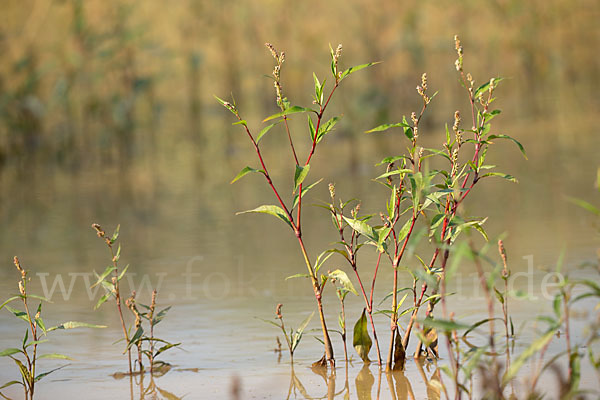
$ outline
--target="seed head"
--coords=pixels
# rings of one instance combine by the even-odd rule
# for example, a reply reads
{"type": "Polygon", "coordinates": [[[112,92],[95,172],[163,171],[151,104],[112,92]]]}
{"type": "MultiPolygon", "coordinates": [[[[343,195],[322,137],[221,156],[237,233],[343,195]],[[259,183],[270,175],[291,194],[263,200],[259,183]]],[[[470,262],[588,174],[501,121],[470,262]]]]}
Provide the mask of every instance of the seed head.
{"type": "Polygon", "coordinates": [[[26,295],[25,289],[23,285],[23,281],[19,281],[18,283],[19,289],[20,294],[24,296],[26,295]]]}
{"type": "Polygon", "coordinates": [[[412,112],[410,117],[412,122],[413,122],[414,127],[415,126],[417,126],[418,122],[418,120],[415,112],[412,112]]]}
{"type": "Polygon", "coordinates": [[[282,318],[282,312],[281,314],[282,305],[280,302],[276,307],[276,317],[281,320],[282,318]]]}
{"type": "Polygon", "coordinates": [[[335,196],[335,184],[331,183],[329,183],[328,189],[329,187],[330,196],[332,199],[332,201],[335,196]]]}
{"type": "Polygon", "coordinates": [[[337,48],[336,48],[334,56],[336,61],[340,58],[342,51],[342,44],[338,44],[337,48]]]}
{"type": "Polygon", "coordinates": [[[20,272],[23,279],[26,277],[26,271],[21,267],[20,262],[17,256],[15,256],[13,260],[15,266],[19,272],[20,272]]]}
{"type": "Polygon", "coordinates": [[[267,42],[265,45],[269,50],[274,58],[278,61],[279,61],[279,55],[276,50],[272,44],[267,42]]]}
{"type": "Polygon", "coordinates": [[[422,79],[422,83],[421,85],[424,91],[427,90],[427,74],[425,73],[423,73],[421,79],[422,79]]]}
{"type": "MultiPolygon", "coordinates": [[[[103,237],[105,236],[105,232],[104,231],[101,227],[101,226],[95,223],[93,225],[92,223],[92,228],[94,228],[96,230],[98,237],[103,237]]],[[[230,103],[225,102],[225,106],[229,108],[229,107],[226,105],[230,103]]]]}
{"type": "Polygon", "coordinates": [[[502,240],[498,240],[498,246],[499,252],[503,262],[503,266],[502,277],[507,278],[509,274],[507,263],[507,255],[502,240]]]}

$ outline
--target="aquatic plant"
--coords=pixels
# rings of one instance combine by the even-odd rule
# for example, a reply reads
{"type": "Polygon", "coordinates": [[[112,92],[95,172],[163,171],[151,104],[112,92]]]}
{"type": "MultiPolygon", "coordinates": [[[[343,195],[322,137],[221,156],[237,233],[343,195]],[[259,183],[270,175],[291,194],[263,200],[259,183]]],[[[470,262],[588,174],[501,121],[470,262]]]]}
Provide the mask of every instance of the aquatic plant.
{"type": "Polygon", "coordinates": [[[248,166],[244,167],[232,181],[232,183],[251,173],[257,173],[263,176],[277,200],[278,205],[265,205],[240,213],[263,213],[271,215],[286,223],[297,239],[308,272],[305,276],[310,279],[317,305],[322,330],[325,353],[323,364],[329,363],[332,367],[335,363],[334,352],[326,322],[322,299],[323,289],[326,279],[318,276],[321,267],[320,256],[313,265],[304,242],[302,227],[302,197],[320,181],[307,185],[303,185],[310,169],[310,163],[317,147],[327,135],[331,133],[341,116],[335,116],[327,120],[323,117],[333,96],[343,80],[353,73],[376,63],[368,63],[342,70],[338,65],[343,46],[338,46],[335,50],[331,48],[331,70],[333,77],[332,87],[327,91],[325,78],[321,81],[313,72],[314,86],[313,104],[317,107],[309,108],[292,105],[284,94],[281,76],[281,69],[285,59],[285,53],[277,51],[273,45],[267,43],[266,45],[276,62],[272,75],[276,96],[276,104],[281,111],[266,118],[262,122],[275,121],[263,128],[258,134],[254,135],[246,120],[242,118],[235,101],[229,102],[216,97],[218,101],[239,120],[234,124],[242,126],[251,142],[260,163],[259,169],[248,166]],[[270,130],[283,122],[288,139],[290,148],[290,167],[294,172],[294,176],[290,200],[285,200],[273,181],[261,151],[261,141],[270,130]],[[308,114],[308,131],[309,151],[303,163],[299,158],[288,121],[291,115],[299,113],[308,114]]]}
{"type": "Polygon", "coordinates": [[[157,312],[156,307],[157,289],[153,290],[150,306],[145,305],[136,301],[136,291],[132,292],[131,296],[125,300],[125,305],[131,312],[134,318],[134,334],[127,328],[122,309],[122,303],[121,292],[119,284],[130,266],[128,265],[120,271],[118,264],[121,253],[121,247],[120,242],[115,253],[114,246],[119,238],[120,224],[116,229],[111,237],[107,236],[104,230],[97,224],[91,224],[97,233],[98,237],[102,238],[110,251],[111,257],[111,263],[101,275],[97,275],[97,280],[92,287],[101,284],[106,292],[98,301],[95,306],[95,310],[111,298],[115,299],[117,312],[120,320],[129,361],[128,370],[130,375],[134,373],[132,366],[131,350],[133,346],[137,351],[136,364],[138,368],[138,373],[142,374],[144,370],[143,355],[148,359],[151,375],[157,367],[168,366],[166,362],[156,361],[157,357],[169,349],[179,346],[182,343],[172,343],[154,335],[155,326],[163,320],[171,307],[169,306],[157,312]],[[149,335],[144,331],[143,321],[147,321],[149,335]],[[156,350],[157,342],[162,345],[156,350]],[[140,311],[138,304],[144,311],[140,311]]]}
{"type": "Polygon", "coordinates": [[[156,325],[161,322],[171,308],[171,305],[157,312],[156,311],[156,304],[157,292],[155,288],[153,291],[150,305],[145,305],[136,301],[136,294],[134,290],[131,296],[126,300],[126,304],[135,317],[135,331],[127,345],[128,350],[135,345],[137,352],[137,359],[138,371],[143,374],[144,368],[142,356],[147,356],[151,376],[156,369],[170,366],[165,362],[156,360],[157,357],[166,351],[180,345],[182,343],[173,343],[159,338],[154,335],[154,330],[156,325]],[[144,331],[143,322],[147,320],[148,330],[144,331]],[[139,312],[138,305],[147,311],[139,312]],[[157,349],[156,347],[157,343],[162,345],[157,349]]]}
{"type": "Polygon", "coordinates": [[[120,321],[123,333],[123,337],[127,345],[128,363],[128,370],[130,374],[133,372],[132,367],[129,331],[126,326],[125,320],[122,309],[122,300],[120,288],[120,282],[123,278],[129,267],[128,265],[120,271],[118,264],[121,252],[121,245],[119,244],[115,253],[114,247],[119,237],[120,225],[118,225],[112,235],[109,237],[99,224],[93,223],[92,227],[96,232],[98,237],[103,240],[110,252],[111,260],[111,264],[106,267],[102,274],[97,275],[97,281],[92,286],[92,288],[98,285],[102,285],[105,290],[105,294],[99,299],[94,308],[97,309],[104,303],[111,298],[115,299],[116,308],[120,321]]]}
{"type": "MultiPolygon", "coordinates": [[[[272,325],[273,325],[281,330],[283,334],[289,351],[291,363],[293,364],[294,358],[294,353],[297,347],[300,343],[303,337],[304,331],[314,315],[314,311],[301,323],[297,329],[289,328],[289,334],[286,329],[282,311],[283,304],[279,303],[276,308],[275,319],[280,322],[274,322],[273,320],[261,319],[263,321],[272,325]]],[[[279,339],[278,342],[280,344],[279,339]]]]}
{"type": "MultiPolygon", "coordinates": [[[[0,390],[13,385],[21,385],[24,391],[25,399],[33,400],[37,382],[54,372],[66,366],[64,365],[42,373],[37,370],[38,361],[44,359],[51,359],[72,360],[67,355],[56,353],[39,354],[38,349],[42,343],[48,342],[47,334],[54,331],[83,327],[92,328],[105,328],[105,326],[73,321],[66,322],[46,328],[42,315],[42,303],[50,301],[44,297],[26,292],[30,279],[27,272],[22,266],[18,258],[14,256],[14,264],[21,276],[18,282],[19,294],[9,298],[0,305],[0,309],[5,308],[17,318],[27,323],[27,327],[20,347],[8,348],[0,352],[0,357],[8,357],[14,361],[21,375],[21,380],[12,380],[1,385],[0,390]],[[7,304],[19,300],[23,303],[23,309],[12,308],[7,304]],[[30,301],[40,301],[34,313],[30,307],[30,301]]],[[[6,398],[0,391],[0,396],[6,398]]]]}

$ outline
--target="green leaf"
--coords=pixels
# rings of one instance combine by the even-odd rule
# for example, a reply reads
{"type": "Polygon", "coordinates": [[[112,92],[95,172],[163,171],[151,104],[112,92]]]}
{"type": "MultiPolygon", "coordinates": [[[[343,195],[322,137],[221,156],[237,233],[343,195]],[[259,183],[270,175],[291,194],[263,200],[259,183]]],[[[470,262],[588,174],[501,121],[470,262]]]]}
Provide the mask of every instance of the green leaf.
{"type": "Polygon", "coordinates": [[[292,344],[291,342],[292,352],[293,352],[296,348],[300,342],[304,331],[310,321],[314,315],[314,310],[300,325],[298,329],[296,331],[292,336],[292,344]]]}
{"type": "Polygon", "coordinates": [[[516,183],[518,183],[518,180],[513,176],[512,175],[498,172],[490,172],[480,176],[480,178],[483,178],[492,176],[496,176],[510,181],[516,183]]]}
{"type": "Polygon", "coordinates": [[[352,283],[345,272],[339,269],[335,269],[337,270],[332,271],[328,274],[330,278],[338,280],[344,289],[356,295],[358,295],[358,294],[352,283]]]}
{"type": "Polygon", "coordinates": [[[140,340],[142,338],[144,331],[142,327],[143,326],[139,326],[134,334],[129,341],[125,350],[124,353],[129,349],[130,349],[132,345],[137,344],[138,340],[140,340]]]}
{"type": "Polygon", "coordinates": [[[341,118],[342,117],[336,116],[327,121],[327,122],[320,127],[318,133],[317,132],[316,142],[319,143],[326,134],[332,131],[334,127],[341,118]]]}
{"type": "Polygon", "coordinates": [[[280,219],[290,226],[293,229],[291,222],[288,218],[283,209],[277,206],[273,205],[263,205],[254,209],[240,212],[235,214],[238,215],[248,213],[263,213],[272,215],[280,219]]]}
{"type": "Polygon", "coordinates": [[[171,306],[169,306],[159,311],[153,319],[153,324],[155,325],[162,321],[168,312],[171,308],[171,306]]]}
{"type": "Polygon", "coordinates": [[[561,318],[562,313],[561,312],[561,303],[562,297],[560,293],[559,293],[557,294],[556,294],[553,300],[553,308],[554,312],[557,317],[557,318],[561,318]]]}
{"type": "Polygon", "coordinates": [[[120,233],[120,223],[116,228],[111,238],[111,244],[115,242],[118,238],[120,233]]]}
{"type": "Polygon", "coordinates": [[[64,365],[57,368],[56,368],[44,373],[42,373],[35,377],[35,382],[37,382],[46,376],[50,375],[52,373],[65,367],[67,365],[64,365]]]}
{"type": "Polygon", "coordinates": [[[353,332],[353,345],[358,354],[364,362],[370,362],[368,354],[372,346],[372,341],[369,335],[367,327],[367,320],[365,312],[365,309],[363,309],[362,315],[355,324],[353,332]]]}
{"type": "Polygon", "coordinates": [[[267,126],[261,130],[256,139],[256,144],[258,144],[264,135],[269,132],[271,128],[272,128],[280,122],[276,122],[267,126]]]}
{"type": "Polygon", "coordinates": [[[296,165],[296,167],[294,177],[294,186],[293,193],[295,193],[306,177],[307,176],[310,169],[310,165],[308,164],[304,166],[296,165]]]}
{"type": "Polygon", "coordinates": [[[120,281],[122,279],[129,267],[129,264],[127,264],[123,270],[122,270],[117,279],[117,281],[120,281]]]}
{"type": "Polygon", "coordinates": [[[302,277],[303,278],[310,278],[310,275],[308,274],[299,273],[299,274],[292,275],[285,278],[285,280],[293,279],[302,277]]]}
{"type": "Polygon", "coordinates": [[[344,216],[344,220],[356,231],[362,235],[376,242],[378,241],[378,236],[374,229],[365,222],[361,220],[348,218],[344,216]]]}
{"type": "Polygon", "coordinates": [[[351,67],[347,69],[342,72],[341,73],[339,77],[339,82],[340,82],[345,78],[351,74],[360,70],[380,63],[381,62],[372,62],[364,64],[363,64],[351,67]]]}
{"type": "MultiPolygon", "coordinates": [[[[600,209],[596,207],[590,203],[586,202],[586,201],[571,197],[567,197],[568,200],[572,203],[598,216],[600,216],[600,209]]],[[[0,305],[0,309],[2,308],[0,305]]]]}
{"type": "Polygon", "coordinates": [[[215,95],[213,95],[217,101],[235,115],[237,116],[238,114],[236,111],[234,106],[230,103],[220,98],[215,95]]]}
{"type": "Polygon", "coordinates": [[[93,288],[104,281],[104,280],[110,273],[116,269],[116,267],[112,265],[108,265],[110,266],[107,266],[103,273],[100,276],[99,274],[97,281],[89,288],[93,288]]]}
{"type": "Polygon", "coordinates": [[[5,301],[0,305],[0,310],[6,306],[6,304],[7,304],[17,299],[21,298],[21,296],[14,296],[12,297],[11,297],[5,301]]]}
{"type": "Polygon", "coordinates": [[[50,354],[45,354],[38,356],[38,359],[58,359],[73,360],[70,357],[62,354],[56,353],[48,353],[50,354]]]}
{"type": "Polygon", "coordinates": [[[437,330],[446,332],[446,333],[450,332],[469,328],[469,325],[464,324],[449,320],[437,319],[427,318],[421,321],[424,327],[433,328],[437,330]]]}
{"type": "Polygon", "coordinates": [[[17,348],[9,348],[0,352],[0,357],[3,357],[12,355],[18,353],[22,353],[22,350],[21,350],[17,348]]]}
{"type": "Polygon", "coordinates": [[[414,171],[411,169],[397,169],[385,173],[381,175],[374,179],[388,178],[387,177],[400,174],[404,174],[408,173],[412,174],[414,171]]]}
{"type": "Polygon", "coordinates": [[[181,343],[169,343],[161,347],[155,352],[154,357],[155,358],[162,353],[167,350],[171,348],[176,347],[181,345],[181,343]]]}
{"type": "Polygon", "coordinates": [[[28,323],[30,322],[29,317],[28,317],[26,312],[15,309],[9,306],[6,306],[4,307],[8,310],[14,315],[19,318],[28,323]]]}
{"type": "Polygon", "coordinates": [[[279,113],[274,114],[264,119],[263,122],[264,122],[277,118],[285,116],[296,113],[309,112],[315,112],[316,114],[316,111],[309,108],[305,108],[297,106],[293,106],[288,108],[284,111],[279,113]]]}
{"type": "Polygon", "coordinates": [[[496,135],[489,135],[487,139],[491,140],[499,138],[500,139],[508,139],[514,142],[518,147],[523,155],[525,159],[528,159],[524,148],[522,144],[518,141],[510,136],[502,134],[498,134],[496,135]]]}
{"type": "Polygon", "coordinates": [[[374,128],[364,132],[367,133],[371,133],[376,132],[385,131],[391,128],[398,127],[410,128],[410,124],[409,126],[406,122],[398,122],[400,123],[384,124],[380,125],[374,128]]]}
{"type": "Polygon", "coordinates": [[[106,326],[104,325],[98,325],[81,322],[73,321],[69,321],[53,327],[52,327],[46,330],[49,332],[59,329],[69,329],[82,328],[80,327],[87,328],[106,328],[106,326]]]}
{"type": "Polygon", "coordinates": [[[107,301],[112,294],[112,292],[106,292],[98,301],[94,307],[95,310],[99,308],[103,303],[107,301]]]}
{"type": "Polygon", "coordinates": [[[248,166],[245,166],[230,183],[231,184],[232,184],[243,177],[249,173],[261,173],[265,174],[264,170],[255,169],[248,166]]]}
{"type": "Polygon", "coordinates": [[[15,384],[18,384],[23,385],[23,383],[19,381],[11,381],[6,383],[1,386],[0,385],[0,389],[3,389],[7,387],[11,386],[15,384]]]}
{"type": "MultiPolygon", "coordinates": [[[[318,184],[324,179],[322,178],[317,181],[307,186],[303,186],[302,191],[302,199],[308,191],[318,184]]],[[[295,194],[294,197],[293,203],[292,210],[296,208],[299,202],[299,194],[295,194]]]]}
{"type": "MultiPolygon", "coordinates": [[[[487,82],[483,84],[477,88],[474,94],[474,98],[476,99],[480,95],[489,90],[490,81],[487,81],[487,82]]],[[[497,78],[493,78],[493,82],[495,88],[496,87],[498,86],[496,85],[504,79],[499,77],[497,78]]]]}

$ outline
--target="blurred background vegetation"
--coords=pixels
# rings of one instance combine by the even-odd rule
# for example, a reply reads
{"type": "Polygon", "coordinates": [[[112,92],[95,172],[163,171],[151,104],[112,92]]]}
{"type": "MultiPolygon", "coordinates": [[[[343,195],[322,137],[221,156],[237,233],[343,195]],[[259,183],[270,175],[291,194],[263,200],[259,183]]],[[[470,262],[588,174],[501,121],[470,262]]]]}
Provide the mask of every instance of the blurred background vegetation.
{"type": "MultiPolygon", "coordinates": [[[[176,2],[119,0],[4,0],[0,23],[0,157],[3,165],[55,164],[67,168],[95,166],[116,162],[125,165],[144,157],[155,158],[164,143],[201,147],[218,144],[226,155],[234,144],[231,137],[215,130],[221,115],[211,95],[233,93],[243,109],[262,117],[275,109],[270,82],[259,77],[270,72],[272,60],[262,45],[268,40],[289,54],[284,73],[285,89],[292,100],[307,102],[312,71],[326,73],[328,43],[345,45],[345,63],[380,60],[385,61],[352,87],[357,96],[344,96],[344,108],[351,119],[361,120],[360,129],[396,118],[419,100],[413,92],[422,71],[428,71],[433,86],[448,103],[457,97],[446,89],[454,86],[452,36],[460,33],[466,49],[468,69],[481,80],[494,73],[511,78],[501,94],[508,117],[525,123],[530,118],[549,119],[549,134],[562,145],[568,145],[577,129],[572,119],[598,110],[600,82],[599,36],[597,27],[600,5],[597,1],[535,0],[524,2],[515,0],[467,1],[402,1],[376,5],[364,0],[319,2],[310,0],[295,4],[269,0],[247,2],[237,1],[181,0],[176,2]]],[[[449,120],[447,109],[439,105],[436,120],[449,120]]],[[[346,125],[347,135],[358,135],[361,131],[346,125]]]]}
{"type": "MultiPolygon", "coordinates": [[[[430,91],[440,90],[424,123],[423,137],[435,143],[442,140],[444,123],[452,123],[454,109],[467,107],[454,68],[453,35],[460,34],[465,50],[465,67],[480,83],[494,76],[507,77],[498,91],[498,105],[504,112],[495,127],[523,141],[531,158],[527,164],[510,144],[495,161],[526,184],[520,189],[504,185],[487,200],[493,217],[512,215],[513,219],[500,219],[506,229],[528,238],[538,233],[541,220],[549,232],[560,232],[570,219],[563,193],[585,198],[590,195],[597,162],[600,73],[600,2],[593,0],[494,0],[373,2],[365,0],[283,2],[272,0],[241,1],[181,0],[3,0],[0,16],[0,211],[2,251],[27,251],[32,247],[72,259],[73,264],[86,265],[88,249],[78,235],[91,221],[147,228],[135,235],[133,254],[157,254],[162,244],[189,255],[198,238],[209,238],[206,226],[218,226],[209,240],[216,253],[240,233],[230,222],[233,211],[257,205],[264,194],[249,184],[232,190],[226,183],[245,165],[239,158],[253,157],[245,139],[213,96],[233,94],[245,118],[258,129],[262,117],[277,112],[271,80],[261,77],[271,72],[273,61],[263,43],[268,41],[287,54],[282,74],[285,93],[294,105],[310,106],[313,70],[321,77],[328,76],[329,45],[344,44],[343,67],[381,59],[383,63],[354,76],[345,85],[332,110],[346,114],[328,150],[328,160],[313,168],[315,175],[341,177],[359,173],[372,178],[372,165],[383,157],[403,150],[399,136],[366,136],[362,132],[384,122],[396,122],[419,106],[415,88],[423,72],[428,72],[430,91]],[[167,227],[175,232],[170,240],[161,233],[167,227]],[[542,219],[524,226],[523,218],[542,219]],[[221,219],[226,229],[218,230],[221,219]]],[[[285,145],[284,134],[270,136],[270,146],[285,145]]],[[[348,196],[367,191],[366,186],[347,189],[348,196]]],[[[288,153],[271,155],[274,168],[288,153]]],[[[303,119],[294,134],[305,135],[303,119]]]]}

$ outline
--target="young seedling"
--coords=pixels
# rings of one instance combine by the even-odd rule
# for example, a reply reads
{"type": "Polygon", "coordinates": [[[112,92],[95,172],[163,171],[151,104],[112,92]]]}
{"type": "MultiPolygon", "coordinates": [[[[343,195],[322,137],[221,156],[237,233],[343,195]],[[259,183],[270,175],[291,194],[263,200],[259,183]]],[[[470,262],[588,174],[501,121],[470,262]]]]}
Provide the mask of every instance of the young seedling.
{"type": "MultiPolygon", "coordinates": [[[[54,331],[83,327],[94,328],[105,328],[105,326],[89,324],[81,322],[71,321],[47,328],[42,317],[42,302],[49,302],[47,298],[26,292],[29,280],[28,273],[21,265],[18,258],[14,256],[14,264],[21,276],[18,282],[19,294],[11,297],[0,305],[0,309],[5,308],[17,318],[25,322],[28,326],[20,347],[6,349],[0,352],[0,357],[8,357],[14,361],[21,375],[21,379],[7,382],[0,386],[0,390],[13,385],[21,385],[24,391],[24,399],[33,400],[37,382],[52,373],[64,367],[63,366],[41,373],[37,370],[38,361],[44,359],[53,359],[72,360],[68,356],[57,353],[38,354],[40,344],[47,342],[46,335],[54,331]],[[12,307],[7,304],[18,300],[22,302],[23,306],[21,310],[12,307]],[[34,314],[30,308],[30,300],[40,301],[34,314]]],[[[0,396],[6,398],[0,391],[0,396]]]]}
{"type": "Polygon", "coordinates": [[[273,325],[281,330],[284,336],[290,355],[290,360],[293,366],[294,357],[294,353],[297,347],[300,343],[303,336],[305,330],[308,324],[314,315],[313,311],[300,325],[296,330],[290,327],[289,334],[286,329],[282,313],[282,308],[283,304],[279,303],[276,308],[275,319],[279,321],[278,323],[271,320],[261,319],[263,321],[272,325],[273,325]]]}
{"type": "Polygon", "coordinates": [[[144,354],[148,360],[151,376],[158,369],[162,370],[170,365],[162,361],[157,361],[156,358],[169,349],[179,346],[182,343],[172,343],[159,338],[154,335],[155,326],[166,316],[171,307],[169,306],[156,313],[156,305],[157,291],[153,290],[151,302],[150,306],[136,302],[135,291],[133,292],[131,297],[127,300],[126,304],[135,316],[135,332],[128,344],[128,348],[135,346],[137,349],[139,373],[143,373],[144,369],[142,358],[144,354]],[[144,331],[143,322],[147,320],[148,330],[144,331]],[[144,308],[145,312],[140,312],[137,306],[144,308]],[[156,343],[162,344],[157,350],[156,343]]]}

